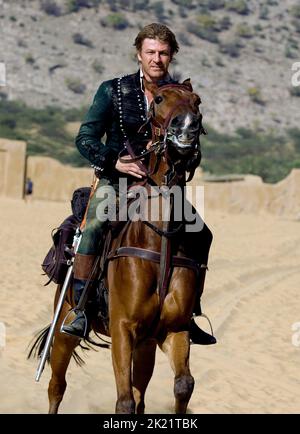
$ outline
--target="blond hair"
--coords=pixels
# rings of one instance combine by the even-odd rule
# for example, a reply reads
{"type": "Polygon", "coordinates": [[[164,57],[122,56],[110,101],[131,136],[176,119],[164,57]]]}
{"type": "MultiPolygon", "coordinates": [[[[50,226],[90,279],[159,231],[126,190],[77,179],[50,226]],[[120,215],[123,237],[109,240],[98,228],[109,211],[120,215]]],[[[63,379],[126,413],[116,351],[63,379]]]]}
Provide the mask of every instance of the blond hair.
{"type": "Polygon", "coordinates": [[[169,44],[171,52],[171,57],[179,51],[179,46],[176,40],[174,33],[166,26],[162,24],[156,23],[151,24],[147,25],[140,31],[135,39],[134,46],[136,47],[137,51],[141,51],[143,41],[147,38],[152,39],[158,39],[163,42],[169,44]]]}

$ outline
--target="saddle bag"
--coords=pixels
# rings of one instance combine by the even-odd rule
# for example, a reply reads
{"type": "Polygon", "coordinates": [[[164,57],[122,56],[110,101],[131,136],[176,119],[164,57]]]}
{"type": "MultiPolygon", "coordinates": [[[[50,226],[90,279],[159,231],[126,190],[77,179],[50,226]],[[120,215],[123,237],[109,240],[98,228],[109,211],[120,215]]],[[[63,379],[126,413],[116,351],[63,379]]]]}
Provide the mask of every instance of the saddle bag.
{"type": "Polygon", "coordinates": [[[44,285],[46,286],[52,281],[57,284],[63,284],[68,268],[68,262],[72,257],[72,253],[71,249],[74,235],[79,224],[76,218],[72,215],[65,219],[63,223],[57,228],[53,229],[51,234],[53,243],[44,260],[41,266],[45,274],[49,277],[49,281],[44,285]]]}
{"type": "Polygon", "coordinates": [[[83,219],[88,202],[91,189],[88,187],[83,187],[74,191],[71,202],[71,206],[73,214],[66,218],[58,228],[53,229],[51,234],[53,242],[52,245],[44,259],[42,265],[41,265],[45,275],[49,276],[49,281],[44,285],[46,286],[52,281],[57,284],[63,284],[69,265],[69,260],[73,257],[72,247],[73,239],[77,228],[83,219]]]}

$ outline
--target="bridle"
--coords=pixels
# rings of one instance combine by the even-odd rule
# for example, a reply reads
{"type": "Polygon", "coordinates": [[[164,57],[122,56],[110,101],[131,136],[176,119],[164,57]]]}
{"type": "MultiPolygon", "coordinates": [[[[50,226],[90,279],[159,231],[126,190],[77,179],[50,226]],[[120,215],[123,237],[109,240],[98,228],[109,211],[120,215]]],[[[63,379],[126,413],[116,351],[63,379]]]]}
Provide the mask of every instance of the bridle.
{"type": "MultiPolygon", "coordinates": [[[[155,113],[154,104],[153,104],[149,114],[150,115],[150,119],[152,126],[152,136],[159,137],[163,136],[165,142],[165,139],[175,111],[178,107],[178,105],[174,105],[174,107],[170,110],[165,119],[161,122],[158,121],[155,113]]],[[[188,90],[187,86],[183,85],[175,84],[168,84],[159,88],[159,90],[174,89],[183,90],[187,91],[188,90]]],[[[188,107],[189,105],[185,99],[184,101],[180,101],[180,107],[188,107]]]]}
{"type": "MultiPolygon", "coordinates": [[[[152,144],[149,148],[144,150],[138,155],[136,155],[128,139],[127,140],[122,151],[120,152],[118,157],[122,163],[128,164],[134,162],[136,162],[140,169],[144,171],[148,180],[152,183],[154,182],[151,176],[156,172],[160,158],[163,154],[172,167],[168,174],[165,185],[169,187],[175,184],[178,179],[178,174],[175,166],[179,164],[180,159],[174,162],[169,156],[168,149],[168,140],[171,134],[170,127],[174,114],[178,107],[178,105],[174,105],[165,118],[159,121],[155,111],[155,105],[152,103],[148,112],[148,116],[146,122],[140,127],[139,132],[143,131],[149,123],[151,123],[152,137],[152,144]],[[156,163],[150,172],[149,170],[143,163],[144,158],[155,152],[156,158],[156,163]],[[125,154],[129,155],[132,158],[123,158],[125,154]]],[[[191,92],[188,86],[181,84],[167,84],[160,87],[158,91],[169,89],[181,90],[185,92],[191,92]]],[[[199,123],[197,132],[195,134],[194,142],[199,144],[199,136],[202,134],[207,134],[202,124],[202,116],[199,111],[199,123]]],[[[180,107],[190,107],[190,103],[186,99],[180,100],[180,107]]],[[[189,175],[186,182],[189,182],[193,177],[196,167],[195,167],[189,171],[189,175]]],[[[201,150],[195,147],[193,155],[190,157],[196,159],[201,150]]],[[[154,97],[154,101],[158,96],[159,99],[159,95],[154,97]]]]}
{"type": "MultiPolygon", "coordinates": [[[[163,136],[165,142],[165,138],[168,132],[169,127],[173,118],[173,114],[178,107],[178,105],[174,105],[174,107],[169,112],[165,119],[160,123],[156,117],[154,103],[149,111],[149,115],[146,124],[151,121],[152,127],[152,136],[159,137],[163,136]]],[[[191,92],[187,85],[181,84],[167,84],[160,87],[159,91],[170,89],[174,89],[191,92]]],[[[206,134],[206,132],[202,125],[202,116],[199,111],[199,134],[206,134]]],[[[186,99],[180,102],[180,107],[189,107],[190,105],[186,99]]],[[[156,97],[160,97],[159,95],[156,97]]]]}

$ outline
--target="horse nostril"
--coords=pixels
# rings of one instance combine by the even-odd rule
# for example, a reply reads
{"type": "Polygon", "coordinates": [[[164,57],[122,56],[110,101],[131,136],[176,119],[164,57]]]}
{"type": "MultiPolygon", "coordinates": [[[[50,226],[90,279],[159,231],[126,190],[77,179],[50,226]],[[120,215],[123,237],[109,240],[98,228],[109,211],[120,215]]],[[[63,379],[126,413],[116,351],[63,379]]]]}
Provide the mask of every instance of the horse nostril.
{"type": "Polygon", "coordinates": [[[185,133],[180,134],[178,135],[178,139],[181,141],[186,141],[188,139],[188,135],[185,133]]]}

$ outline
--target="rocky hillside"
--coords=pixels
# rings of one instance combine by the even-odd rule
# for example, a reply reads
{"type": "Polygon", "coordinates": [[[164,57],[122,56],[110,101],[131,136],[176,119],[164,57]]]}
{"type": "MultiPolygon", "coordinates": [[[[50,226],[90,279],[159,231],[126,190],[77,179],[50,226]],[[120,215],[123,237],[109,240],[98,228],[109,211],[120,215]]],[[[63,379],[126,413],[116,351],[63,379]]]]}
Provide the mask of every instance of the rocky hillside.
{"type": "Polygon", "coordinates": [[[143,0],[0,0],[0,62],[5,62],[7,85],[0,89],[2,99],[21,99],[31,106],[39,108],[49,105],[58,105],[65,108],[78,107],[89,104],[100,82],[110,78],[135,71],[137,67],[132,43],[141,26],[154,21],[164,22],[176,33],[181,47],[171,71],[182,78],[191,77],[195,90],[202,95],[204,120],[221,132],[232,132],[241,126],[256,130],[282,130],[300,125],[300,88],[291,88],[292,64],[299,60],[300,5],[296,0],[281,1],[277,0],[226,0],[167,0],[163,1],[143,0]]]}

